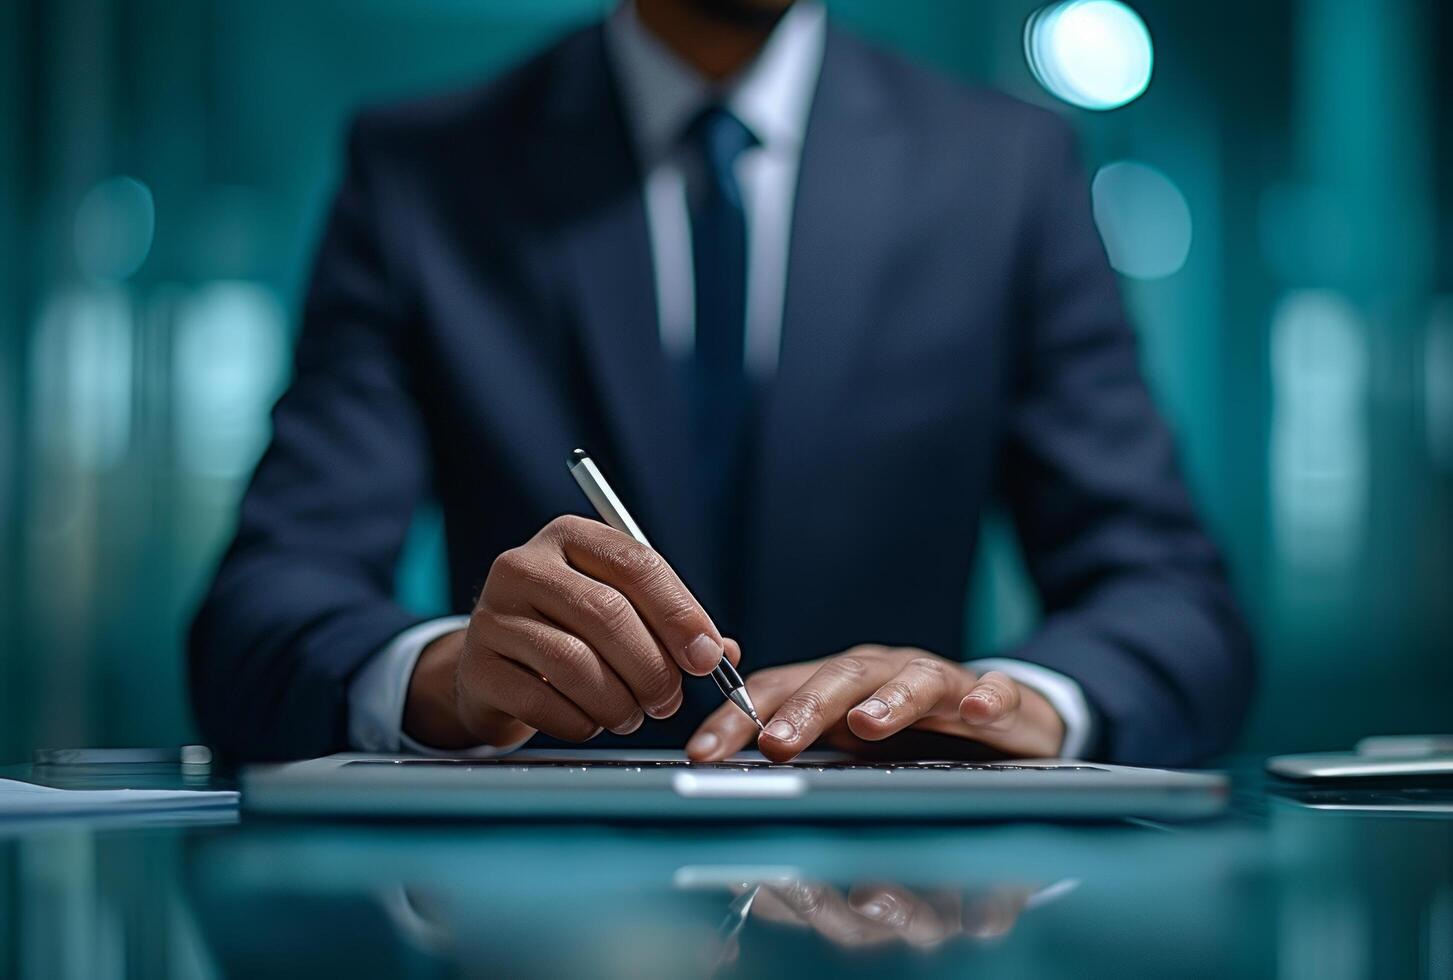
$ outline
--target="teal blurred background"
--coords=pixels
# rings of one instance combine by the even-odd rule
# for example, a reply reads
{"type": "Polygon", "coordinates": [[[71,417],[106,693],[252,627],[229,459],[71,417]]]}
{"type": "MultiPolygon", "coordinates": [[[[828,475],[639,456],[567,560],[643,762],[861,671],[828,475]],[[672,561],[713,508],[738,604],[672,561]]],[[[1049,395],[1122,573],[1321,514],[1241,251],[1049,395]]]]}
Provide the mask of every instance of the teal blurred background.
{"type": "MultiPolygon", "coordinates": [[[[1176,430],[1202,509],[1224,544],[1261,645],[1261,693],[1242,747],[1264,751],[1336,747],[1369,733],[1453,729],[1453,103],[1453,5],[1432,0],[1133,1],[1154,39],[1154,75],[1144,96],[1117,110],[1095,113],[1054,100],[1025,65],[1024,26],[1038,4],[1027,0],[836,0],[839,22],[949,72],[1058,109],[1077,126],[1094,184],[1096,213],[1144,343],[1145,368],[1176,430]]],[[[611,5],[598,0],[0,0],[0,762],[24,759],[35,746],[177,744],[193,735],[182,683],[181,632],[230,527],[236,498],[267,436],[267,409],[285,381],[299,295],[337,168],[343,125],[354,107],[484,78],[611,5]]],[[[966,620],[976,647],[992,650],[1031,628],[1035,612],[1008,531],[994,520],[966,620]]],[[[425,612],[440,604],[439,524],[423,512],[400,570],[400,593],[425,612]]]]}

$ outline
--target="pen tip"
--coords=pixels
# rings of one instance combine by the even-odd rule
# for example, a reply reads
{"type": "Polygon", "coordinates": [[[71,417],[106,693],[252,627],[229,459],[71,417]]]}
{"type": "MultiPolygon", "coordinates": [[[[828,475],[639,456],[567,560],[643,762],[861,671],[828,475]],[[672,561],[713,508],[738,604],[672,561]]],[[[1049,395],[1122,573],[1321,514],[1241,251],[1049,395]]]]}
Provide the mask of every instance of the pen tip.
{"type": "Polygon", "coordinates": [[[587,459],[588,455],[583,448],[577,448],[570,452],[567,462],[569,466],[573,466],[587,459]]]}

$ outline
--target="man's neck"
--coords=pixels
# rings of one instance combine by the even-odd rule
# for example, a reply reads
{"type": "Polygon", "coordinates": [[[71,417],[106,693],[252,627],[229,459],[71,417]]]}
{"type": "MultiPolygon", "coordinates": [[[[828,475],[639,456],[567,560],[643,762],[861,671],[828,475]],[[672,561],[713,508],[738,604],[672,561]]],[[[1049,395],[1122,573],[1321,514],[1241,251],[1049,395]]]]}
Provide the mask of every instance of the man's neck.
{"type": "Polygon", "coordinates": [[[755,57],[772,33],[776,20],[760,21],[740,20],[712,12],[708,5],[685,0],[636,0],[636,10],[643,25],[679,57],[706,78],[716,82],[730,77],[755,57]]]}

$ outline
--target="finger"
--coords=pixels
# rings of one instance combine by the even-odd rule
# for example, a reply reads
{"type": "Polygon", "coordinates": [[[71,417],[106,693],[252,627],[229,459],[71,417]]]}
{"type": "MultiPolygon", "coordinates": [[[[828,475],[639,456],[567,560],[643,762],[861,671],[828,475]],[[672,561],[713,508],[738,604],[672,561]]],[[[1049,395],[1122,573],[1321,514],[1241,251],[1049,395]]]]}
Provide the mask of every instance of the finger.
{"type": "Polygon", "coordinates": [[[731,638],[723,638],[724,651],[724,655],[734,667],[740,664],[741,658],[741,650],[738,642],[731,638]]]}
{"type": "Polygon", "coordinates": [[[634,695],[609,665],[585,641],[550,624],[525,616],[495,617],[485,640],[494,651],[528,669],[566,697],[600,726],[617,734],[628,734],[642,726],[645,716],[634,695]]]}
{"type": "Polygon", "coordinates": [[[931,904],[910,890],[897,885],[854,885],[848,897],[849,904],[858,914],[892,930],[906,942],[919,947],[930,947],[942,943],[951,933],[951,926],[931,904]]]}
{"type": "Polygon", "coordinates": [[[988,731],[1003,732],[1016,724],[1021,701],[1019,687],[1010,677],[998,671],[991,671],[981,676],[959,705],[959,716],[971,726],[988,731]]]}
{"type": "Polygon", "coordinates": [[[775,710],[758,739],[758,747],[772,761],[785,762],[811,746],[825,731],[843,720],[851,708],[893,675],[896,669],[886,658],[845,654],[825,660],[817,671],[775,710]]]}
{"type": "Polygon", "coordinates": [[[724,655],[723,638],[714,623],[669,565],[656,551],[601,523],[582,518],[561,518],[550,525],[570,564],[592,578],[608,584],[624,594],[681,669],[698,676],[708,675],[724,655]]]}
{"type": "Polygon", "coordinates": [[[894,936],[893,930],[855,912],[841,893],[834,888],[810,882],[795,881],[780,885],[769,885],[764,888],[776,895],[799,919],[834,944],[850,948],[871,945],[887,941],[894,936]]]}
{"type": "Polygon", "coordinates": [[[643,622],[631,602],[618,590],[562,563],[554,571],[549,586],[533,591],[528,600],[534,610],[567,632],[580,638],[602,658],[630,689],[636,702],[653,718],[667,718],[682,702],[680,671],[643,622]]]}
{"type": "Polygon", "coordinates": [[[559,739],[578,742],[590,740],[601,731],[601,727],[561,693],[526,668],[502,656],[488,655],[471,660],[467,665],[461,664],[461,685],[469,692],[489,692],[487,701],[478,695],[461,698],[460,716],[466,727],[473,731],[480,724],[478,714],[470,709],[488,705],[506,713],[529,726],[559,739]]]}
{"type": "Polygon", "coordinates": [[[847,716],[847,724],[853,734],[865,740],[881,740],[906,728],[924,718],[957,706],[971,677],[962,669],[939,659],[921,657],[908,662],[897,675],[877,689],[870,697],[853,707],[847,716]]]}
{"type": "MultiPolygon", "coordinates": [[[[757,739],[760,731],[756,723],[732,702],[724,702],[705,719],[687,743],[686,752],[693,761],[718,761],[744,749],[757,739]]],[[[747,691],[761,717],[769,718],[796,687],[789,672],[768,670],[759,672],[746,679],[747,691]]]]}

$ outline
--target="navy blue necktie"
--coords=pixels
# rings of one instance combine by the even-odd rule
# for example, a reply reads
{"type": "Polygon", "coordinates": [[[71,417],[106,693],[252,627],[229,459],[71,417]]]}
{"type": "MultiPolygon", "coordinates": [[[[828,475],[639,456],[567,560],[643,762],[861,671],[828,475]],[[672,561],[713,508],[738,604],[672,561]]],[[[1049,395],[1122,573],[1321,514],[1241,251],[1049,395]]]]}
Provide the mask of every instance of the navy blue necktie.
{"type": "Polygon", "coordinates": [[[706,108],[688,127],[685,138],[699,154],[705,178],[690,202],[695,296],[695,350],[688,374],[697,465],[709,521],[726,532],[731,524],[734,481],[740,476],[752,392],[743,366],[747,268],[747,228],[741,193],[733,167],[738,156],[757,141],[741,120],[719,105],[706,108]]]}

